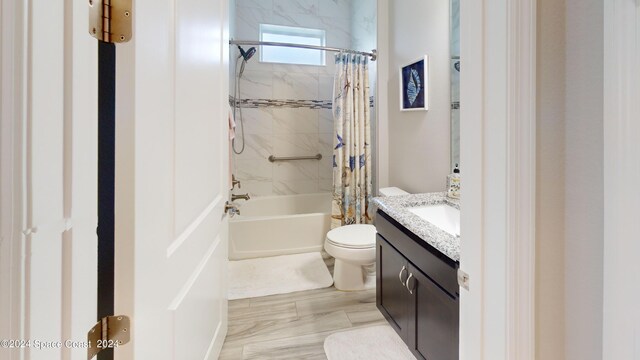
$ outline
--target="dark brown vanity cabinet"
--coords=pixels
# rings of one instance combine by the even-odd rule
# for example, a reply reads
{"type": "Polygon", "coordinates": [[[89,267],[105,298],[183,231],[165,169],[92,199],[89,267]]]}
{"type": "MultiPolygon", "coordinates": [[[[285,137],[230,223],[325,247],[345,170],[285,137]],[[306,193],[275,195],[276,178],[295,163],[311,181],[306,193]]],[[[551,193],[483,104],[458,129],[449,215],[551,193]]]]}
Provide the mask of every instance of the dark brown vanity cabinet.
{"type": "Polygon", "coordinates": [[[406,234],[407,230],[385,214],[380,212],[375,221],[378,229],[377,241],[377,306],[389,323],[397,332],[418,359],[433,360],[457,360],[459,351],[459,295],[456,276],[457,270],[457,263],[448,258],[444,259],[437,254],[444,256],[435,249],[429,250],[424,245],[430,246],[420,239],[418,243],[411,235],[406,234]]]}

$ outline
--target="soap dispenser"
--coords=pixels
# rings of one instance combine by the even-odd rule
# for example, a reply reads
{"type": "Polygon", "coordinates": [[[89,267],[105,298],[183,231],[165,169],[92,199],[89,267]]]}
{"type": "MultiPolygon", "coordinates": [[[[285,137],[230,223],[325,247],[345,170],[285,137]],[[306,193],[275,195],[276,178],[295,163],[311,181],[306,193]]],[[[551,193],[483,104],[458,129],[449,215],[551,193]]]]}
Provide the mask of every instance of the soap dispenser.
{"type": "Polygon", "coordinates": [[[454,170],[453,168],[453,173],[448,176],[448,187],[447,196],[454,199],[460,199],[460,170],[458,164],[456,164],[454,170]]]}

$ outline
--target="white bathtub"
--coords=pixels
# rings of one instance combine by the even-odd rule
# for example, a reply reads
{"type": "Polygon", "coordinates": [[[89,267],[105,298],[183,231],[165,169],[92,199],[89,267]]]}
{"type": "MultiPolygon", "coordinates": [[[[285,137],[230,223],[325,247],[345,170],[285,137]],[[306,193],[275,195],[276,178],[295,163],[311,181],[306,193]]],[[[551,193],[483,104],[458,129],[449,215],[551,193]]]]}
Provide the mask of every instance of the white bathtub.
{"type": "Polygon", "coordinates": [[[233,260],[318,251],[322,250],[326,234],[330,229],[331,193],[289,195],[279,196],[257,197],[246,202],[238,201],[241,215],[237,215],[230,219],[230,225],[229,259],[233,260]]]}

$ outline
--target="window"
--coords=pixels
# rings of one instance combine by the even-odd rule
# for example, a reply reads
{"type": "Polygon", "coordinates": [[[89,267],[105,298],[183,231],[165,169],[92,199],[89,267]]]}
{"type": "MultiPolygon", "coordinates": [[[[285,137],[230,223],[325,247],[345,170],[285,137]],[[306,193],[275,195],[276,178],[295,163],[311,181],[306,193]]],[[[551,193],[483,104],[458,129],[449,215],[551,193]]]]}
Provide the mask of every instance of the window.
{"type": "MultiPolygon", "coordinates": [[[[260,24],[260,40],[267,42],[280,42],[306,45],[325,46],[325,31],[323,30],[264,24],[260,24]]],[[[311,65],[321,66],[325,65],[325,51],[297,48],[277,46],[261,46],[260,53],[260,62],[277,63],[311,65]]]]}

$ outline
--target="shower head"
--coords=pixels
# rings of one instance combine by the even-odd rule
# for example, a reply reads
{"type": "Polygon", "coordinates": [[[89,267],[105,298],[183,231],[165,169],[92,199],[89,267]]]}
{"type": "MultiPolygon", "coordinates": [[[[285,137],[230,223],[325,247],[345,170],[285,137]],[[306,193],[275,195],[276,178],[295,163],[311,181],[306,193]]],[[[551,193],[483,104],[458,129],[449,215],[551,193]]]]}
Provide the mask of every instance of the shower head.
{"type": "Polygon", "coordinates": [[[240,71],[238,76],[239,78],[243,75],[247,61],[257,52],[257,49],[254,47],[249,48],[245,53],[245,51],[242,47],[238,46],[238,48],[240,52],[240,56],[238,56],[238,59],[243,58],[242,65],[241,63],[240,71]]]}
{"type": "Polygon", "coordinates": [[[248,61],[257,51],[258,50],[254,47],[249,48],[245,53],[245,51],[242,47],[238,46],[238,48],[242,57],[243,57],[244,61],[248,61]]]}

